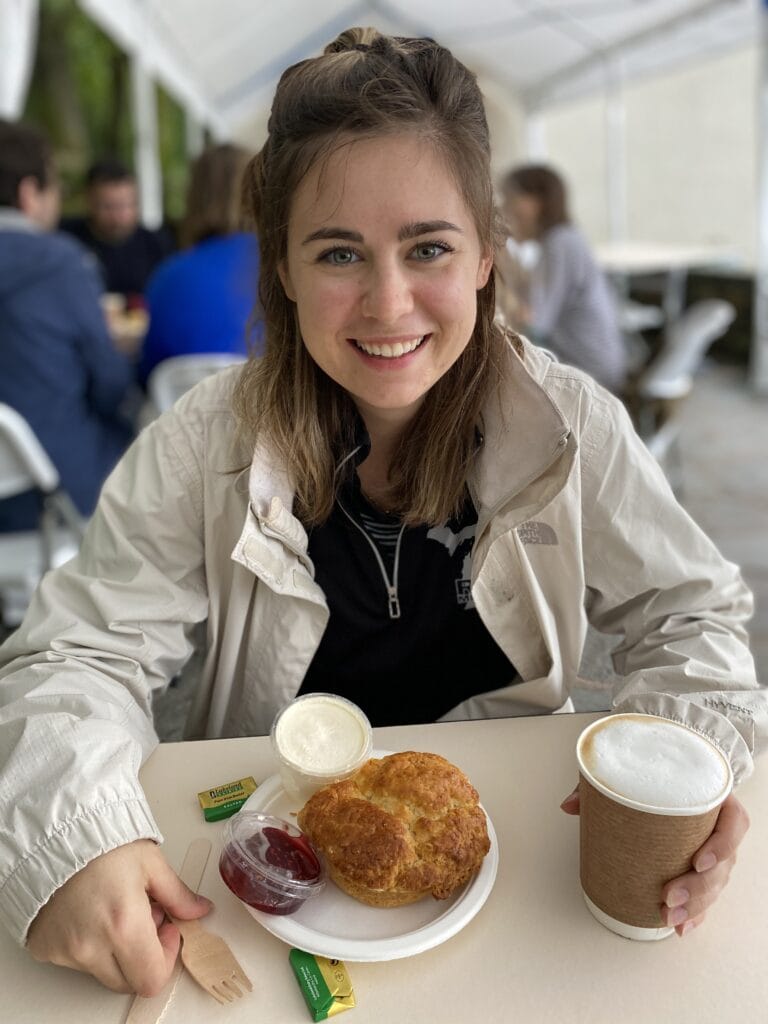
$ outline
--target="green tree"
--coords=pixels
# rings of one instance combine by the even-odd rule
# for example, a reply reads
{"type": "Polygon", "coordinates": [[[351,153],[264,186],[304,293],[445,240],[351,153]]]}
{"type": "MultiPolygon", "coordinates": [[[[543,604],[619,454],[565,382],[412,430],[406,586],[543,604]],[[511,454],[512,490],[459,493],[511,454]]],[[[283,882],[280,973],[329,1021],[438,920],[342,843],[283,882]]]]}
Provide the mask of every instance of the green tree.
{"type": "MultiPolygon", "coordinates": [[[[134,139],[130,97],[130,67],[126,54],[85,15],[74,0],[41,0],[36,59],[24,116],[47,131],[53,143],[62,179],[65,213],[80,210],[83,204],[83,179],[86,169],[93,160],[106,155],[116,156],[132,168],[134,139]]],[[[183,112],[177,103],[162,90],[158,88],[158,115],[160,155],[164,178],[164,197],[167,215],[176,220],[182,213],[187,170],[183,112]]]]}

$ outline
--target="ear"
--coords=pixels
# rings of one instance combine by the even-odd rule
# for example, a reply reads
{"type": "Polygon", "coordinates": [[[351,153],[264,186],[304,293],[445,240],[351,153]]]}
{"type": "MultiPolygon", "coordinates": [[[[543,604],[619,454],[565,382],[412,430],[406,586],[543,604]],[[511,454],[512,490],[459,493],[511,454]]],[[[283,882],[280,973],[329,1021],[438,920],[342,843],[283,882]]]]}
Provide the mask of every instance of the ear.
{"type": "Polygon", "coordinates": [[[493,254],[489,248],[481,257],[478,267],[476,288],[479,292],[487,283],[493,266],[493,254]]]}
{"type": "Polygon", "coordinates": [[[34,176],[26,176],[19,181],[17,193],[17,199],[18,207],[22,212],[28,216],[32,216],[37,208],[39,196],[41,191],[34,176]]]}
{"type": "Polygon", "coordinates": [[[296,302],[296,294],[290,274],[285,260],[282,260],[278,263],[277,272],[284,290],[289,300],[296,302]]]}

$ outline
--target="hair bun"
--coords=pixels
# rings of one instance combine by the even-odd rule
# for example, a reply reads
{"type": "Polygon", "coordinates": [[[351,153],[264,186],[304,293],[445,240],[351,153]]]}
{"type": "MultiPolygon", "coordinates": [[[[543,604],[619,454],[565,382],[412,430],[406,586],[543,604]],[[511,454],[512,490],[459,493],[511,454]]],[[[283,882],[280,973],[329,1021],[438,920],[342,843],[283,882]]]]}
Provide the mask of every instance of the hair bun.
{"type": "Polygon", "coordinates": [[[324,48],[323,54],[327,55],[345,52],[351,52],[355,51],[364,52],[375,49],[381,51],[386,45],[385,37],[376,29],[372,27],[353,27],[344,31],[334,40],[324,48]]]}

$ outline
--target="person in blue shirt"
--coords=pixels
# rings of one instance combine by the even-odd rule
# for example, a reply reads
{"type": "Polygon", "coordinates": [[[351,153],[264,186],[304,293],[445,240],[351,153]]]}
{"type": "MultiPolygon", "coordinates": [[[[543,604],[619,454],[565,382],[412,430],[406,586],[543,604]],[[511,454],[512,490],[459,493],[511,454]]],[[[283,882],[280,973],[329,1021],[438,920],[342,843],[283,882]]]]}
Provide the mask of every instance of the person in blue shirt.
{"type": "Polygon", "coordinates": [[[261,348],[261,324],[253,318],[257,297],[259,269],[258,241],[243,221],[240,204],[242,174],[251,154],[236,146],[227,144],[209,148],[200,155],[192,168],[185,217],[181,231],[182,241],[186,248],[163,262],[149,280],[146,297],[150,320],[139,363],[139,379],[144,384],[155,365],[169,357],[194,353],[232,353],[243,355],[261,348]]]}
{"type": "MultiPolygon", "coordinates": [[[[118,413],[134,382],[131,362],[114,348],[100,304],[100,283],[91,256],[74,238],[50,230],[58,219],[59,191],[50,145],[44,136],[30,125],[0,121],[0,401],[12,406],[26,419],[58,470],[64,487],[84,516],[93,511],[102,483],[132,438],[132,427],[118,413]]],[[[33,491],[0,501],[0,531],[34,529],[40,515],[40,498],[33,491]]]]}

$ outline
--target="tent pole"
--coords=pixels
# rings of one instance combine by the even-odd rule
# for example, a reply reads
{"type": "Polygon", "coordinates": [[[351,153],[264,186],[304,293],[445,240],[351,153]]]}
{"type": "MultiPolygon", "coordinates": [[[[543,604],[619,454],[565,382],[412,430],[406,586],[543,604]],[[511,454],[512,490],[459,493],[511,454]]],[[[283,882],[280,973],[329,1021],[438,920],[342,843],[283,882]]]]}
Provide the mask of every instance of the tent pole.
{"type": "Polygon", "coordinates": [[[194,160],[203,150],[205,143],[205,138],[204,127],[202,122],[188,106],[184,111],[185,127],[185,140],[187,156],[190,160],[194,160]]]}
{"type": "Polygon", "coordinates": [[[611,242],[625,241],[627,235],[626,149],[626,125],[622,67],[618,56],[606,59],[605,70],[606,191],[609,238],[611,242]]]}
{"type": "Polygon", "coordinates": [[[130,57],[132,98],[135,136],[134,147],[134,157],[138,183],[142,224],[150,228],[158,228],[163,221],[162,173],[159,155],[157,108],[155,85],[140,53],[132,53],[130,57]]]}
{"type": "Polygon", "coordinates": [[[768,0],[763,0],[761,7],[761,38],[762,44],[760,48],[756,134],[758,150],[757,239],[757,252],[753,298],[753,326],[750,368],[750,381],[755,393],[768,396],[768,55],[765,50],[768,45],[768,0]]]}
{"type": "Polygon", "coordinates": [[[524,127],[525,149],[527,160],[533,162],[545,161],[547,157],[546,127],[544,119],[540,111],[526,109],[525,114],[524,127]]]}

